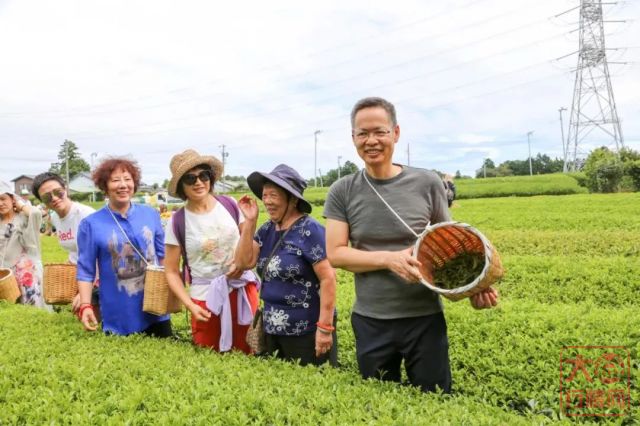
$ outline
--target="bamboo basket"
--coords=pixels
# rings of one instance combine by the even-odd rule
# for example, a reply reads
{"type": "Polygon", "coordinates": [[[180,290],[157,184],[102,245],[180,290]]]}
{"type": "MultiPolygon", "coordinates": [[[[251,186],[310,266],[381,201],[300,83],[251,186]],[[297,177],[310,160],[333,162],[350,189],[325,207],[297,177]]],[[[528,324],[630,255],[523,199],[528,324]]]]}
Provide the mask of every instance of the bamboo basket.
{"type": "Polygon", "coordinates": [[[149,313],[157,315],[165,315],[171,313],[179,313],[182,309],[182,304],[170,289],[162,266],[148,266],[146,270],[145,277],[144,295],[143,304],[143,311],[149,313]]]}
{"type": "Polygon", "coordinates": [[[21,295],[21,293],[17,283],[17,281],[11,269],[5,268],[0,268],[0,300],[4,300],[10,303],[15,304],[21,295]]]}
{"type": "Polygon", "coordinates": [[[44,267],[44,296],[46,303],[60,305],[68,304],[72,303],[73,299],[78,293],[78,288],[76,276],[77,267],[73,264],[46,264],[44,267]]]}
{"type": "Polygon", "coordinates": [[[415,243],[412,256],[421,262],[420,272],[422,276],[421,283],[433,291],[452,301],[457,301],[471,296],[497,283],[504,273],[499,254],[493,246],[481,232],[468,224],[457,222],[443,222],[432,226],[428,226],[415,243]],[[433,284],[433,271],[462,253],[477,253],[484,254],[485,263],[481,273],[472,281],[468,283],[460,283],[459,287],[452,289],[439,288],[433,284]]]}

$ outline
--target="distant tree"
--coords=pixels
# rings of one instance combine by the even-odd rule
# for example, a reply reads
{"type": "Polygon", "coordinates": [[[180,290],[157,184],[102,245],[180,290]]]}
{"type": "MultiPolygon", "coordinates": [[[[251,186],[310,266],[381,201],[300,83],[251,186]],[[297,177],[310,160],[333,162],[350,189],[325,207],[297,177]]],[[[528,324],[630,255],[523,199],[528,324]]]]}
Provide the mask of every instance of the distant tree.
{"type": "MultiPolygon", "coordinates": [[[[338,180],[338,176],[343,177],[347,175],[353,174],[359,170],[357,166],[353,162],[347,161],[340,167],[340,172],[338,175],[338,168],[332,169],[327,172],[327,174],[322,177],[322,182],[324,186],[329,186],[338,180]]],[[[314,179],[311,179],[312,184],[314,179]]],[[[319,181],[320,184],[320,178],[319,181]]]]}
{"type": "Polygon", "coordinates": [[[458,179],[462,178],[462,176],[460,170],[456,170],[455,175],[456,176],[453,178],[458,179]]]}
{"type": "Polygon", "coordinates": [[[636,191],[640,191],[640,152],[633,150],[629,148],[622,148],[619,153],[621,162],[622,162],[625,179],[629,179],[631,182],[632,190],[636,191]]]}
{"type": "Polygon", "coordinates": [[[486,158],[484,161],[482,166],[476,172],[476,178],[481,178],[486,176],[487,177],[496,177],[495,163],[489,158],[486,158]]]}
{"type": "Polygon", "coordinates": [[[584,171],[587,177],[586,185],[590,192],[603,192],[608,193],[618,191],[620,182],[624,174],[623,167],[621,162],[614,152],[610,151],[607,147],[603,147],[595,149],[591,152],[586,161],[584,167],[584,171]]]}
{"type": "Polygon", "coordinates": [[[81,172],[90,172],[90,166],[81,156],[75,143],[69,140],[65,140],[62,145],[57,158],[59,161],[51,164],[49,171],[58,174],[66,180],[67,166],[67,156],[68,154],[69,174],[69,179],[72,179],[81,172]]]}
{"type": "Polygon", "coordinates": [[[165,189],[167,189],[169,184],[169,179],[165,179],[162,184],[161,187],[165,189]]]}

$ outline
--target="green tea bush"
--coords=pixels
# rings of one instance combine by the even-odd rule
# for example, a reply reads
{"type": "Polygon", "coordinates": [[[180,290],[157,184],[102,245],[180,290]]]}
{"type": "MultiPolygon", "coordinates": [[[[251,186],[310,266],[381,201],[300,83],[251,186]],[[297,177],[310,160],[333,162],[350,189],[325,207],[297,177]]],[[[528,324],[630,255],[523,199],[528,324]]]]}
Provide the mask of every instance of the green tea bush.
{"type": "MultiPolygon", "coordinates": [[[[476,312],[467,301],[445,302],[453,380],[453,396],[425,395],[411,387],[359,379],[350,316],[354,298],[353,275],[339,270],[337,308],[340,369],[303,367],[273,359],[259,359],[236,354],[221,355],[193,347],[184,313],[172,317],[178,340],[158,340],[136,336],[119,337],[85,333],[66,307],[56,315],[25,307],[0,304],[0,424],[470,424],[638,424],[640,420],[639,394],[640,308],[640,262],[640,194],[629,193],[460,200],[452,210],[454,218],[474,225],[492,241],[500,253],[507,274],[499,285],[500,307],[476,312]],[[559,366],[560,348],[574,345],[624,346],[631,352],[631,410],[628,416],[613,418],[565,418],[559,409],[559,366]]],[[[45,262],[67,259],[53,237],[42,237],[45,262]]],[[[313,216],[320,219],[321,209],[315,206],[313,216]]]]}
{"type": "Polygon", "coordinates": [[[545,175],[484,178],[456,180],[457,194],[456,199],[485,198],[519,196],[550,195],[560,195],[584,193],[588,191],[585,188],[581,187],[575,179],[565,174],[545,174],[545,175]]]}

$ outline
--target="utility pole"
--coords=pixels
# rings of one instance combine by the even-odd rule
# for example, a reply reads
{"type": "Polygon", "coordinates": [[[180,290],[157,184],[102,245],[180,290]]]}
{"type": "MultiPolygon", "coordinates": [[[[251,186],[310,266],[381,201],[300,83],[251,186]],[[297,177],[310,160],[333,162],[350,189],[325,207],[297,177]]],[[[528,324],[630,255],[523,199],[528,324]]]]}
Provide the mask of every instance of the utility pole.
{"type": "Polygon", "coordinates": [[[318,135],[323,132],[320,130],[316,130],[314,133],[314,186],[317,187],[317,149],[318,135]]]}
{"type": "Polygon", "coordinates": [[[341,177],[341,165],[340,161],[342,157],[343,156],[339,156],[337,157],[338,165],[338,179],[342,178],[341,177]]]}
{"type": "Polygon", "coordinates": [[[407,166],[410,166],[410,142],[407,142],[407,166]]]}
{"type": "Polygon", "coordinates": [[[530,176],[532,176],[532,162],[531,151],[530,136],[534,133],[533,131],[529,131],[528,133],[527,131],[528,148],[529,152],[529,160],[530,176]]]}
{"type": "Polygon", "coordinates": [[[602,2],[602,0],[580,0],[580,5],[562,14],[579,8],[579,39],[578,58],[575,74],[574,90],[568,132],[566,150],[573,148],[571,170],[576,172],[578,161],[579,144],[594,130],[598,129],[602,132],[596,140],[599,146],[606,140],[615,145],[616,153],[624,146],[622,131],[613,92],[609,71],[609,64],[625,64],[620,62],[608,62],[606,54],[607,49],[605,45],[604,23],[618,23],[626,21],[614,20],[603,20],[602,4],[615,6],[616,2],[602,2]]]}
{"type": "Polygon", "coordinates": [[[563,153],[563,173],[567,173],[568,169],[567,164],[567,151],[568,142],[565,146],[564,132],[563,125],[563,119],[562,112],[567,110],[565,109],[567,108],[562,107],[558,109],[559,113],[560,120],[561,134],[561,138],[563,153]]]}
{"type": "Polygon", "coordinates": [[[483,162],[483,176],[486,180],[486,157],[483,162]]]}
{"type": "Polygon", "coordinates": [[[222,151],[222,157],[223,169],[221,178],[222,184],[222,189],[224,193],[226,191],[225,176],[225,172],[226,166],[225,168],[226,163],[226,159],[229,155],[229,154],[226,150],[226,144],[221,144],[220,147],[222,151]]]}
{"type": "Polygon", "coordinates": [[[318,169],[318,172],[320,176],[320,182],[322,188],[323,186],[323,182],[322,173],[320,169],[318,169]]]}

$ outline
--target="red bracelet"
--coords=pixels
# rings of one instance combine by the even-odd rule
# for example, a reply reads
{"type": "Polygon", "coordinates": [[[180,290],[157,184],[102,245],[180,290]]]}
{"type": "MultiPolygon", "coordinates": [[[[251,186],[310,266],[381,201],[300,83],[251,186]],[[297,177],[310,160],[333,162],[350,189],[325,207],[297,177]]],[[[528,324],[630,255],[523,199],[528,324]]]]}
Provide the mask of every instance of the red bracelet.
{"type": "Polygon", "coordinates": [[[93,312],[93,306],[90,304],[82,304],[79,310],[78,314],[78,318],[81,320],[82,320],[83,312],[87,309],[91,309],[93,312]]]}
{"type": "Polygon", "coordinates": [[[325,324],[318,322],[317,321],[316,326],[319,328],[325,331],[331,332],[335,331],[335,327],[325,324]]]}

